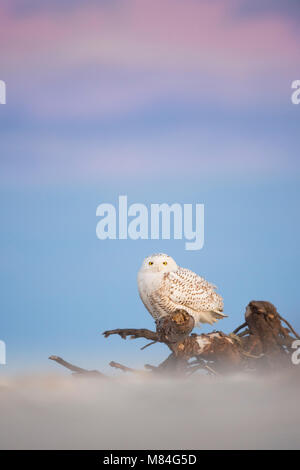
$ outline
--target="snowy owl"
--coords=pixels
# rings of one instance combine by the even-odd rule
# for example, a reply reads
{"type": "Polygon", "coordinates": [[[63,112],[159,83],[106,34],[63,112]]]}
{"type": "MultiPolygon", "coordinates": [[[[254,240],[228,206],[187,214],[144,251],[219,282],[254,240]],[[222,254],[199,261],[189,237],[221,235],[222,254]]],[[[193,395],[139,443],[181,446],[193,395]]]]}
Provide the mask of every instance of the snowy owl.
{"type": "Polygon", "coordinates": [[[184,310],[194,318],[196,327],[201,323],[207,323],[212,324],[221,318],[226,317],[223,313],[223,298],[215,292],[216,287],[208,282],[203,278],[188,269],[179,267],[171,257],[165,254],[154,254],[144,259],[138,274],[137,280],[139,293],[142,300],[145,306],[155,320],[172,313],[178,309],[184,310]]]}

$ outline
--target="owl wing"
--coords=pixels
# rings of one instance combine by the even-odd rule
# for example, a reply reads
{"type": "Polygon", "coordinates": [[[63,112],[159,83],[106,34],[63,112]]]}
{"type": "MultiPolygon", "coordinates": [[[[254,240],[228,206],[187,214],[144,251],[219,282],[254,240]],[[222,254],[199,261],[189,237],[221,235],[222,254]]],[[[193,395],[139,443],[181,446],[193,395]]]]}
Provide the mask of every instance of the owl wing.
{"type": "MultiPolygon", "coordinates": [[[[168,293],[170,301],[179,306],[185,307],[187,310],[204,315],[203,321],[210,323],[226,316],[222,313],[223,309],[223,300],[221,296],[216,293],[216,286],[215,286],[193,272],[184,268],[179,268],[177,271],[168,273],[164,279],[165,289],[168,293]]],[[[198,321],[202,321],[200,316],[198,321]]]]}

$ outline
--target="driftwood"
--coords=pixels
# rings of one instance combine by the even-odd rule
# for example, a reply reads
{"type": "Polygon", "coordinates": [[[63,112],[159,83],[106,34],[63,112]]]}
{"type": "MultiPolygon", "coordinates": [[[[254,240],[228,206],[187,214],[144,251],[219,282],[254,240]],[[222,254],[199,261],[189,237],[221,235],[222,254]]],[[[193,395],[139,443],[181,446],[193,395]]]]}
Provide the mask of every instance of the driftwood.
{"type": "MultiPolygon", "coordinates": [[[[162,318],[156,322],[156,331],[145,329],[117,329],[105,331],[103,335],[107,338],[112,335],[118,335],[125,340],[128,336],[132,339],[143,338],[152,342],[145,345],[142,349],[157,342],[164,343],[171,351],[170,355],[158,366],[145,364],[148,374],[172,374],[189,375],[201,369],[213,375],[243,371],[268,371],[277,370],[282,367],[287,368],[295,368],[291,362],[292,344],[296,338],[300,338],[291,325],[277,311],[275,306],[269,302],[263,301],[251,301],[246,308],[245,322],[236,328],[232,333],[228,334],[218,331],[200,335],[191,333],[195,325],[192,317],[183,310],[178,310],[173,314],[162,318]]],[[[73,365],[56,356],[51,356],[50,359],[69,369],[77,375],[88,375],[103,378],[108,377],[98,371],[89,371],[73,365]]],[[[110,365],[125,372],[139,373],[147,371],[138,371],[112,361],[110,365]]]]}

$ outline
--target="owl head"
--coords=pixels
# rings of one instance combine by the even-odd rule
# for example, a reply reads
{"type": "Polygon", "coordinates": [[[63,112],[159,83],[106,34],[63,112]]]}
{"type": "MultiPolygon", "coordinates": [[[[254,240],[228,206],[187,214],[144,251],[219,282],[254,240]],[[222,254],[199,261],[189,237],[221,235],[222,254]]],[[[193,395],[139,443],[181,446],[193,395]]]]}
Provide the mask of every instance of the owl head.
{"type": "Polygon", "coordinates": [[[160,272],[165,273],[175,271],[179,268],[174,260],[174,259],[166,254],[160,254],[162,253],[158,254],[154,254],[149,256],[145,258],[142,264],[141,271],[146,272],[151,272],[155,273],[160,272]]]}

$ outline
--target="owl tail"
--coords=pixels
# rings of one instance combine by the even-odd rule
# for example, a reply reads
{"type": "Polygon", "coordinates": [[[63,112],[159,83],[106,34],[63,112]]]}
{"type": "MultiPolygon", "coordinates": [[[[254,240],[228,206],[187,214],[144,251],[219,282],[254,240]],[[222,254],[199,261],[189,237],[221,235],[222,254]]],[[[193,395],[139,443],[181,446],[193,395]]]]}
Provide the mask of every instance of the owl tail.
{"type": "Polygon", "coordinates": [[[213,314],[219,319],[226,318],[229,316],[227,315],[222,312],[217,310],[213,310],[212,313],[213,314]]]}
{"type": "Polygon", "coordinates": [[[227,317],[228,316],[219,311],[215,310],[209,310],[211,311],[206,311],[198,312],[195,319],[195,315],[194,317],[196,325],[198,325],[202,323],[207,323],[211,325],[212,325],[220,319],[227,317]]]}

